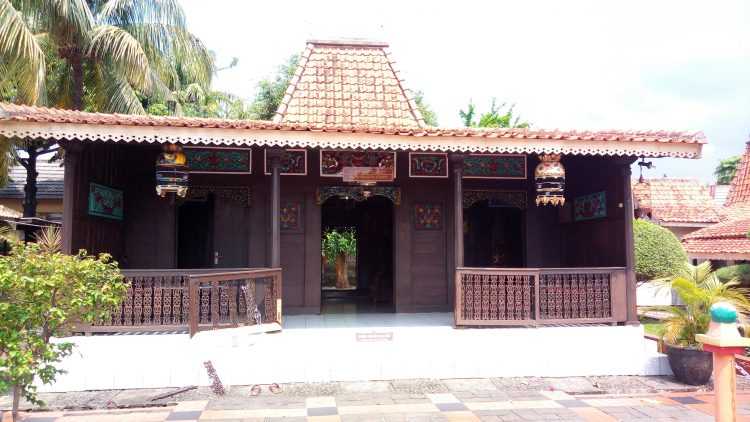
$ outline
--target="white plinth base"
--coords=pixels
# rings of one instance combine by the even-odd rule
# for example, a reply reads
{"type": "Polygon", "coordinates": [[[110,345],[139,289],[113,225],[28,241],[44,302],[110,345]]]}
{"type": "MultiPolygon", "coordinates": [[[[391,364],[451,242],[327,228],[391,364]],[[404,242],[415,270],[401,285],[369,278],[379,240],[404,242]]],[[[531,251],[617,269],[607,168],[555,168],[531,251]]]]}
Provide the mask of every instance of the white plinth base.
{"type": "Polygon", "coordinates": [[[299,316],[286,318],[284,332],[273,334],[259,334],[252,327],[199,333],[191,340],[187,334],[162,334],[77,337],[66,339],[77,344],[74,355],[66,359],[63,366],[68,371],[52,386],[40,386],[40,391],[67,391],[107,389],[174,387],[211,384],[202,363],[211,359],[224,385],[245,385],[259,383],[313,382],[427,378],[518,377],[527,376],[550,377],[607,375],[670,375],[666,357],[657,353],[654,342],[644,340],[642,326],[571,326],[530,328],[454,329],[450,326],[451,314],[373,315],[362,316],[299,316]]]}

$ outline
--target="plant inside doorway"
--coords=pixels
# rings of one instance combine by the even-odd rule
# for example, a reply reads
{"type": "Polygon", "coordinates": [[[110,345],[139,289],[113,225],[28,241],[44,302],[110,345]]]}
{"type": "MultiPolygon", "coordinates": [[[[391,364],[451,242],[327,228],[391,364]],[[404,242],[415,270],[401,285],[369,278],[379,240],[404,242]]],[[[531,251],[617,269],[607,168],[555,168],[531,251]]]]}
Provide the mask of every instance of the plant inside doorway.
{"type": "Polygon", "coordinates": [[[324,257],[330,264],[335,266],[336,276],[336,289],[346,289],[350,288],[347,259],[351,255],[355,255],[357,250],[357,243],[355,231],[352,229],[331,229],[324,232],[322,240],[322,250],[324,257]]]}

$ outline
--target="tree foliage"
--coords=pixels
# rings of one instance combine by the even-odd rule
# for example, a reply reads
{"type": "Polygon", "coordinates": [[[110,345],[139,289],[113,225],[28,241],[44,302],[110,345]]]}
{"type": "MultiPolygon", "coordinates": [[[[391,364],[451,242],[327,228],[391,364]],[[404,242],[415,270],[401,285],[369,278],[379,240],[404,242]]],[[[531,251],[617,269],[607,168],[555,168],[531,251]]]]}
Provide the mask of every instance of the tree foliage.
{"type": "MultiPolygon", "coordinates": [[[[207,91],[215,69],[213,56],[200,40],[188,31],[183,11],[177,0],[144,1],[116,0],[25,1],[17,0],[0,0],[0,99],[11,102],[87,111],[135,114],[145,114],[150,103],[178,103],[174,93],[194,83],[207,91]]],[[[34,180],[36,171],[34,154],[53,148],[52,142],[32,139],[22,139],[16,145],[30,155],[29,165],[21,163],[34,180]]],[[[0,185],[7,181],[7,174],[17,154],[5,147],[0,164],[0,185]]],[[[27,191],[36,192],[35,184],[29,188],[28,178],[24,214],[28,218],[36,215],[36,201],[27,191]]],[[[180,114],[180,107],[161,107],[171,114],[180,114]]]]}
{"type": "Polygon", "coordinates": [[[437,115],[432,108],[424,99],[424,93],[421,91],[416,91],[415,93],[414,100],[417,106],[418,111],[420,112],[423,118],[426,125],[435,127],[438,126],[438,120],[437,115]]]}
{"type": "Polygon", "coordinates": [[[742,284],[750,284],[750,264],[738,264],[717,269],[716,272],[717,275],[721,280],[726,281],[737,278],[742,284]]]}
{"type": "Polygon", "coordinates": [[[357,245],[356,235],[353,229],[338,230],[336,229],[330,229],[324,233],[322,241],[322,250],[324,255],[330,264],[333,264],[338,255],[351,255],[356,253],[357,245]]]}
{"type": "Polygon", "coordinates": [[[679,271],[687,260],[687,256],[678,238],[670,231],[646,220],[636,219],[633,225],[635,249],[635,270],[638,281],[651,280],[666,277],[679,271]]]}
{"type": "Polygon", "coordinates": [[[255,97],[250,106],[250,110],[252,114],[252,118],[259,120],[272,120],[280,104],[293,76],[299,61],[299,55],[296,54],[289,57],[285,63],[279,66],[274,77],[262,80],[258,83],[255,97]]]}
{"type": "Polygon", "coordinates": [[[78,0],[65,2],[0,0],[0,66],[4,71],[0,80],[0,91],[15,102],[94,111],[145,114],[142,99],[168,97],[187,83],[198,83],[205,87],[209,86],[214,70],[214,58],[200,40],[188,31],[183,11],[177,0],[149,1],[130,1],[116,0],[86,1],[78,0]]]}
{"type": "Polygon", "coordinates": [[[59,362],[72,351],[73,344],[52,339],[67,335],[75,323],[90,323],[106,315],[121,301],[126,289],[116,262],[112,261],[109,255],[89,256],[83,250],[77,255],[66,255],[59,251],[59,233],[48,232],[36,243],[13,242],[11,252],[6,256],[0,256],[0,390],[11,389],[14,393],[14,405],[15,411],[21,395],[32,402],[38,401],[33,383],[36,377],[43,383],[51,383],[61,371],[58,367],[59,362]]]}
{"type": "Polygon", "coordinates": [[[531,127],[529,123],[521,120],[520,116],[514,114],[515,104],[510,105],[503,103],[498,106],[495,98],[493,98],[490,106],[490,110],[484,113],[479,114],[474,103],[470,101],[465,110],[459,110],[459,115],[464,126],[468,127],[489,128],[526,128],[531,127]]]}
{"type": "Polygon", "coordinates": [[[714,173],[717,179],[717,184],[721,185],[725,185],[730,184],[736,172],[740,162],[741,156],[737,155],[732,157],[727,158],[720,161],[715,170],[714,173]]]}

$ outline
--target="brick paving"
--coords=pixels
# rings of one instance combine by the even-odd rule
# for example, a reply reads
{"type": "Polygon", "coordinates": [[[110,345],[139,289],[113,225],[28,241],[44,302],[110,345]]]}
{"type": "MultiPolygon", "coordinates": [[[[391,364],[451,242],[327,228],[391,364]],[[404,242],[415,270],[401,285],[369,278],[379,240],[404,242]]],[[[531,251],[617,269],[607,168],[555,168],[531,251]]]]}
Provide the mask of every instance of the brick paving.
{"type": "MultiPolygon", "coordinates": [[[[459,388],[456,392],[421,393],[398,391],[367,393],[343,393],[327,396],[274,395],[265,391],[258,397],[217,397],[206,400],[186,400],[160,407],[123,409],[76,411],[44,411],[24,413],[22,420],[31,422],[186,421],[216,421],[220,422],[255,421],[363,422],[376,421],[390,422],[425,421],[585,421],[712,421],[712,394],[707,392],[668,392],[634,395],[570,394],[557,390],[509,392],[490,388],[484,380],[476,382],[480,389],[471,390],[471,381],[455,380],[446,384],[459,388]]],[[[738,421],[750,421],[750,392],[738,394],[738,421]]],[[[11,420],[6,412],[1,421],[11,420]]]]}

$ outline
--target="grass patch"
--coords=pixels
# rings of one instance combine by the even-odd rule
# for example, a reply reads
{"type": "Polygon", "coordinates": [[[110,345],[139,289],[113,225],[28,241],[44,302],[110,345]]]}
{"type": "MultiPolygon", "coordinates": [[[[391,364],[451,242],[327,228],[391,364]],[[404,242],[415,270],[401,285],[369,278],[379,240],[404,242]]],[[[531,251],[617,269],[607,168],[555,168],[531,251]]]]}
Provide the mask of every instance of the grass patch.
{"type": "Polygon", "coordinates": [[[664,331],[664,325],[662,321],[655,319],[645,317],[641,317],[640,321],[643,326],[646,333],[649,334],[661,337],[664,331]]]}

